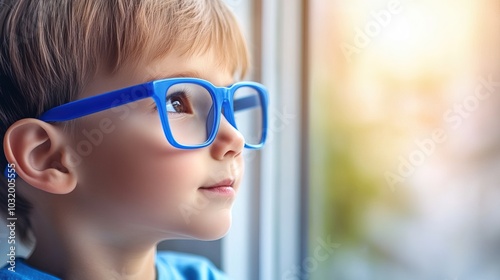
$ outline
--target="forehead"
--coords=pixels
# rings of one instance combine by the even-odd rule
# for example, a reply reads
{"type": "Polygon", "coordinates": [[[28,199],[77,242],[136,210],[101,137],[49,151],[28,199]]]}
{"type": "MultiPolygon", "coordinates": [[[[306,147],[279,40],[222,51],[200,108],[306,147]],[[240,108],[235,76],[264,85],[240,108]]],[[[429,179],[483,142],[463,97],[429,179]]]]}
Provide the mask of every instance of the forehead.
{"type": "Polygon", "coordinates": [[[218,53],[211,51],[203,54],[188,55],[171,55],[153,60],[146,66],[146,70],[148,77],[144,78],[147,80],[155,80],[173,77],[191,77],[205,79],[218,86],[224,86],[234,83],[234,71],[228,65],[220,63],[221,59],[218,53]]]}
{"type": "Polygon", "coordinates": [[[234,73],[225,65],[220,63],[218,55],[215,52],[211,51],[203,54],[198,54],[190,55],[173,53],[151,60],[132,61],[125,63],[118,69],[112,72],[106,71],[102,71],[87,83],[85,88],[79,98],[89,97],[110,91],[154,80],[176,77],[191,77],[204,79],[217,86],[226,86],[234,83],[234,73]]]}

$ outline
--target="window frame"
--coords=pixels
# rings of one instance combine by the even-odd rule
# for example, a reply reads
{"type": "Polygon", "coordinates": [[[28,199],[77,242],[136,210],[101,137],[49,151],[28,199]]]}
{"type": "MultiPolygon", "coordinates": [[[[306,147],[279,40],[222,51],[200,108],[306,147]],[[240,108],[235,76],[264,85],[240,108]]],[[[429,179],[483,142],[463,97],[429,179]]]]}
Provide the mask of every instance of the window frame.
{"type": "Polygon", "coordinates": [[[308,213],[308,163],[307,148],[308,138],[307,65],[307,40],[307,0],[277,1],[252,0],[228,1],[239,19],[250,43],[250,48],[254,63],[252,79],[262,82],[269,90],[270,96],[268,141],[264,149],[246,160],[246,173],[241,192],[233,210],[233,225],[229,233],[222,241],[222,267],[231,279],[290,279],[303,278],[300,274],[302,261],[307,257],[308,213]]]}

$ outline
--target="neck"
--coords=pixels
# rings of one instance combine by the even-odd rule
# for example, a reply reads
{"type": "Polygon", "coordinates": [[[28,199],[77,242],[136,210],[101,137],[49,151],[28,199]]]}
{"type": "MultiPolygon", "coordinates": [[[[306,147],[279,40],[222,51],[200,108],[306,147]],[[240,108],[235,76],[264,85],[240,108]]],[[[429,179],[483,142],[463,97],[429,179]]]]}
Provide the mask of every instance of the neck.
{"type": "Polygon", "coordinates": [[[95,279],[154,280],[156,276],[155,263],[156,243],[131,236],[125,230],[104,234],[101,229],[94,230],[88,225],[73,222],[68,218],[62,223],[58,222],[64,218],[60,214],[57,219],[49,220],[37,216],[33,228],[36,238],[36,245],[32,254],[27,261],[28,264],[40,270],[64,279],[76,279],[80,280],[95,279]]]}

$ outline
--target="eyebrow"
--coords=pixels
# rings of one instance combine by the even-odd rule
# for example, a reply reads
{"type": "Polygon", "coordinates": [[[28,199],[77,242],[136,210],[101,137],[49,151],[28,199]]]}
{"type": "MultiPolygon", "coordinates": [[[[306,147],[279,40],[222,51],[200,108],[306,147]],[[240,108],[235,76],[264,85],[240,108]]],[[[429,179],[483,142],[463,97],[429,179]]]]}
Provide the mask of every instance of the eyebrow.
{"type": "MultiPolygon", "coordinates": [[[[149,81],[159,80],[163,79],[176,78],[197,78],[209,81],[209,80],[198,72],[196,71],[183,71],[185,72],[181,72],[170,75],[157,75],[152,77],[149,81]]],[[[234,79],[231,83],[229,83],[226,85],[224,86],[229,86],[235,83],[234,79]]]]}
{"type": "Polygon", "coordinates": [[[189,77],[194,78],[206,79],[202,77],[199,72],[195,71],[183,71],[185,72],[181,72],[170,75],[158,75],[154,76],[149,80],[156,80],[172,78],[185,78],[189,77]]]}

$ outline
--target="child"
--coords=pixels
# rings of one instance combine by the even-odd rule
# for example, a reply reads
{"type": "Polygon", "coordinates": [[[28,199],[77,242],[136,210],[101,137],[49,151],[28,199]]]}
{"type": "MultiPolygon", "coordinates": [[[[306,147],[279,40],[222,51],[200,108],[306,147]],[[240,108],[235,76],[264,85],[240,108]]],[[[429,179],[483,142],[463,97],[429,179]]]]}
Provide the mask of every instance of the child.
{"type": "Polygon", "coordinates": [[[224,275],[206,260],[188,255],[156,253],[156,244],[162,240],[179,238],[218,239],[226,233],[231,223],[231,207],[243,175],[243,147],[258,149],[263,146],[266,134],[267,94],[264,86],[251,82],[235,82],[247,71],[248,58],[244,40],[234,17],[221,0],[0,0],[0,132],[3,139],[3,155],[0,165],[5,171],[2,181],[0,202],[11,231],[8,241],[14,248],[22,240],[34,239],[34,250],[27,260],[10,256],[9,262],[0,271],[0,279],[224,279],[224,275]]]}

